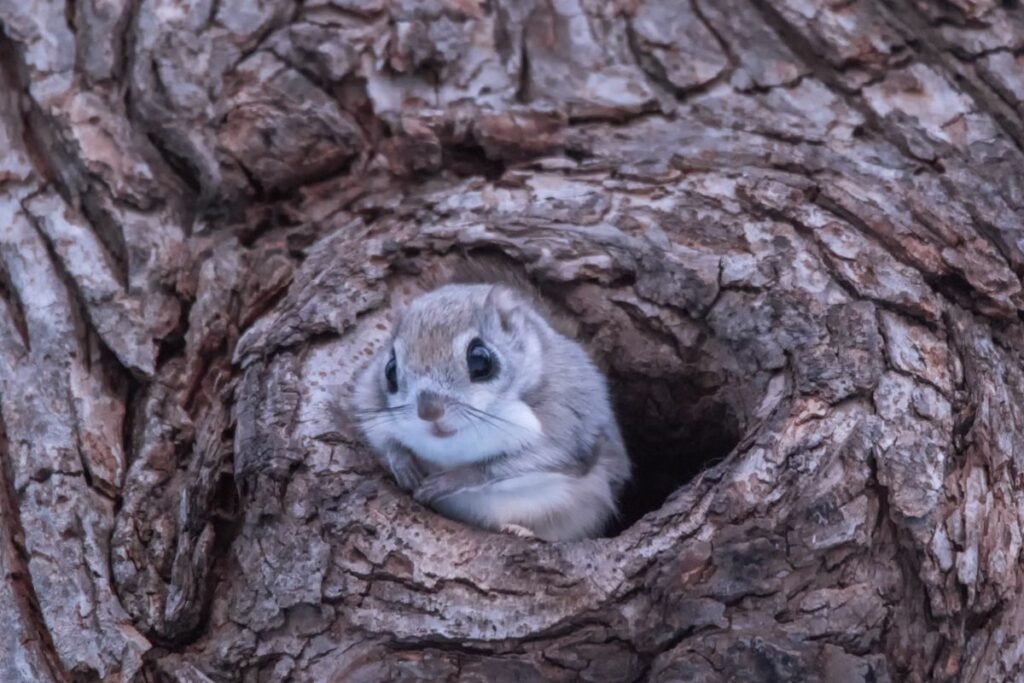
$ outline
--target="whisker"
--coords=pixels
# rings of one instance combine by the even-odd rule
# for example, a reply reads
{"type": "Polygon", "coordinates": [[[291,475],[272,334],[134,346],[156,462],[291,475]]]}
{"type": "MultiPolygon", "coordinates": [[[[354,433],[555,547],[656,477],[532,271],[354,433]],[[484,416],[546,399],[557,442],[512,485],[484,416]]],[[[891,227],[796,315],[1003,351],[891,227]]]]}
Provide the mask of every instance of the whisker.
{"type": "Polygon", "coordinates": [[[389,423],[398,421],[403,415],[383,414],[385,415],[371,415],[364,418],[359,418],[359,422],[380,423],[389,423]]]}
{"type": "MultiPolygon", "coordinates": [[[[522,428],[518,434],[515,431],[508,429],[506,425],[493,419],[490,415],[484,412],[478,413],[469,412],[467,416],[476,421],[485,423],[492,428],[497,430],[505,434],[521,446],[527,444],[527,439],[523,437],[522,431],[529,431],[522,428]]],[[[512,423],[504,422],[514,427],[520,427],[512,423]]]]}
{"type": "Polygon", "coordinates": [[[402,405],[391,407],[386,406],[379,409],[372,409],[355,411],[355,414],[360,415],[372,415],[391,414],[403,411],[411,407],[411,404],[402,404],[402,405]]]}
{"type": "MultiPolygon", "coordinates": [[[[505,428],[502,424],[491,419],[490,414],[485,411],[476,412],[472,412],[472,407],[463,404],[459,406],[463,415],[468,418],[470,418],[469,423],[475,427],[481,422],[491,427],[504,433],[515,441],[517,447],[522,447],[527,444],[527,440],[505,428]]],[[[514,426],[519,426],[512,423],[508,423],[514,426]]]]}
{"type": "Polygon", "coordinates": [[[367,428],[372,427],[378,427],[396,422],[403,416],[403,411],[395,409],[390,410],[370,411],[366,411],[356,414],[356,419],[359,424],[367,428]]]}
{"type": "Polygon", "coordinates": [[[539,432],[534,429],[501,417],[492,413],[476,408],[468,404],[460,403],[460,405],[464,406],[475,414],[501,422],[521,430],[535,434],[539,432]]]}
{"type": "MultiPolygon", "coordinates": [[[[485,436],[480,430],[478,422],[472,419],[468,420],[469,425],[474,431],[481,440],[485,436]]],[[[468,414],[463,410],[459,410],[460,414],[465,418],[468,414]]]]}
{"type": "Polygon", "coordinates": [[[459,403],[455,405],[462,417],[467,418],[468,423],[476,428],[478,427],[478,423],[483,423],[496,428],[500,428],[500,426],[473,413],[467,405],[459,403]]]}
{"type": "Polygon", "coordinates": [[[372,415],[358,420],[361,423],[382,423],[397,421],[397,416],[391,415],[372,415]]]}

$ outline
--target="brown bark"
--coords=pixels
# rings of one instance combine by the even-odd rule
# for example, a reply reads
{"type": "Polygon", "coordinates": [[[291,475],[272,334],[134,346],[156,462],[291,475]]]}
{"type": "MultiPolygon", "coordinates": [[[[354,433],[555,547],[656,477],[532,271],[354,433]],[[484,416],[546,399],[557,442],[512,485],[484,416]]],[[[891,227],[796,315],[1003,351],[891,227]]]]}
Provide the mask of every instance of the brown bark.
{"type": "Polygon", "coordinates": [[[1024,8],[995,0],[680,0],[324,1],[0,0],[0,623],[0,681],[675,681],[1024,681],[1021,533],[1024,464],[1024,8]],[[385,333],[391,291],[413,290],[471,253],[498,256],[521,267],[571,316],[608,371],[638,476],[621,528],[608,538],[556,545],[478,531],[434,515],[394,488],[334,406],[371,343],[385,333]]]}

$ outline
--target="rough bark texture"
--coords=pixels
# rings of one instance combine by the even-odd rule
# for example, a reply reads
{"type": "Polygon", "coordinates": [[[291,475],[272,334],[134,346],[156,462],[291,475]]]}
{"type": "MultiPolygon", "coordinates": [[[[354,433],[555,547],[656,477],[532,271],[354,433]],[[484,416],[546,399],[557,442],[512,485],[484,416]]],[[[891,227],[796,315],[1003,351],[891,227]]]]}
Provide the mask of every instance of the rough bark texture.
{"type": "Polygon", "coordinates": [[[1024,11],[1016,0],[429,0],[0,0],[0,647],[0,681],[827,681],[831,682],[1024,680],[1022,529],[1024,492],[1024,11]],[[386,328],[390,298],[476,252],[521,265],[575,321],[609,373],[639,478],[617,536],[556,545],[478,531],[432,514],[395,489],[333,405],[386,328]]]}

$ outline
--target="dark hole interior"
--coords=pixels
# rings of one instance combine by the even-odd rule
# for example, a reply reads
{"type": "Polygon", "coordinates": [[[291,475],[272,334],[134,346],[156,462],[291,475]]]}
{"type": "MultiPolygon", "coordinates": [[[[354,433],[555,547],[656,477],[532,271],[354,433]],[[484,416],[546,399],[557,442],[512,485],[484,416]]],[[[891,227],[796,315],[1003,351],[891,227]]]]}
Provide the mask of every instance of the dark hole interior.
{"type": "Polygon", "coordinates": [[[724,459],[741,438],[739,422],[728,404],[702,393],[684,377],[671,377],[655,383],[648,379],[629,379],[612,375],[609,379],[621,430],[634,467],[633,479],[620,500],[620,517],[607,534],[614,536],[631,526],[645,514],[659,508],[672,493],[703,471],[724,459]]]}

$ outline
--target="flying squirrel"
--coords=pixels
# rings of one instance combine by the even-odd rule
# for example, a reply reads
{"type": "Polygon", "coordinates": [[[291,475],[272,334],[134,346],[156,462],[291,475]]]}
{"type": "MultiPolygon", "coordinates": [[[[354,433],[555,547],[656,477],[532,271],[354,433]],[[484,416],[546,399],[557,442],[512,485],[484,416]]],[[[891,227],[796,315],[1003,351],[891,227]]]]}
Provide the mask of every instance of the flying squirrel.
{"type": "Polygon", "coordinates": [[[559,322],[528,282],[507,272],[491,270],[491,282],[449,283],[416,297],[398,315],[390,341],[356,376],[351,408],[361,432],[402,489],[441,514],[482,528],[552,541],[576,540],[600,535],[618,514],[618,497],[631,476],[631,466],[610,401],[607,381],[581,345],[556,329],[559,322]]]}

